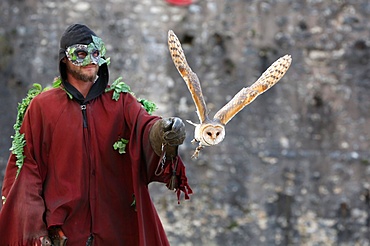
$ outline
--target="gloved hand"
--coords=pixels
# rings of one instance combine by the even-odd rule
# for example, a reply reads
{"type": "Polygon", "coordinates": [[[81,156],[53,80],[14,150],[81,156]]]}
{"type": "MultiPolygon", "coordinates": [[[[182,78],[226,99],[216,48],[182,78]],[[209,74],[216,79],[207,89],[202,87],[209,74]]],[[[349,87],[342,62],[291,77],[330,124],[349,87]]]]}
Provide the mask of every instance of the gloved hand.
{"type": "Polygon", "coordinates": [[[162,119],[162,127],[164,132],[163,137],[163,143],[168,145],[173,146],[181,145],[184,141],[186,136],[185,125],[181,119],[177,117],[169,117],[171,118],[162,119]]]}
{"type": "Polygon", "coordinates": [[[177,117],[171,117],[169,118],[162,119],[154,123],[150,132],[149,139],[152,147],[156,154],[160,156],[162,153],[162,144],[164,147],[166,152],[166,156],[172,158],[177,155],[177,151],[178,145],[181,145],[185,139],[186,136],[185,125],[181,119],[177,117]]]}

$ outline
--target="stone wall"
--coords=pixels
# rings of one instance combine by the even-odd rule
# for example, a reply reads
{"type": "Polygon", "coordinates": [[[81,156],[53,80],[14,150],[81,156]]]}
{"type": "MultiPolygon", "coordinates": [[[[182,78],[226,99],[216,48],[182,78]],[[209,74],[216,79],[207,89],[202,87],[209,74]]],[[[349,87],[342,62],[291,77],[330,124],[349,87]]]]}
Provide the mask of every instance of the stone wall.
{"type": "Polygon", "coordinates": [[[220,145],[204,149],[197,161],[190,158],[195,147],[190,142],[193,136],[193,125],[187,125],[188,136],[180,151],[186,163],[189,181],[195,193],[189,201],[183,201],[178,206],[175,195],[159,184],[151,184],[152,195],[172,245],[370,245],[370,41],[370,4],[367,0],[349,1],[324,1],[320,0],[300,1],[285,0],[273,1],[241,0],[199,0],[187,7],[172,6],[161,0],[122,1],[118,0],[97,1],[17,0],[3,0],[0,4],[0,53],[0,71],[2,82],[0,113],[0,168],[4,170],[9,153],[17,104],[34,82],[49,85],[57,74],[58,41],[61,33],[69,24],[77,22],[88,24],[105,41],[111,61],[111,82],[120,75],[137,95],[156,102],[159,107],[156,113],[163,116],[177,116],[197,122],[195,108],[185,85],[172,63],[167,46],[167,30],[172,29],[179,36],[191,67],[200,79],[211,116],[243,87],[250,85],[277,58],[286,54],[292,54],[293,64],[281,81],[238,114],[227,126],[227,136],[220,145]]]}

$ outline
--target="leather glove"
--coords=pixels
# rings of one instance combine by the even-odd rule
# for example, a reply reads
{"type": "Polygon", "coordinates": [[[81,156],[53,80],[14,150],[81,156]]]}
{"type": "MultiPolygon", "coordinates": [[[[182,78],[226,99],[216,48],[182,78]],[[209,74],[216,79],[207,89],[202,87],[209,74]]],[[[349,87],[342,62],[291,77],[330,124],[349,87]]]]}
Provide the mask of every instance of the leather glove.
{"type": "Polygon", "coordinates": [[[164,133],[163,137],[164,143],[165,144],[172,146],[176,146],[181,145],[184,141],[186,136],[185,125],[181,119],[176,117],[171,117],[162,120],[162,126],[164,133]]]}
{"type": "Polygon", "coordinates": [[[171,117],[169,118],[161,119],[154,123],[150,132],[149,139],[152,147],[156,154],[160,156],[162,153],[162,143],[165,147],[164,151],[166,151],[166,156],[172,158],[177,155],[177,151],[178,145],[181,145],[184,141],[186,136],[185,125],[181,119],[177,117],[171,117]]]}

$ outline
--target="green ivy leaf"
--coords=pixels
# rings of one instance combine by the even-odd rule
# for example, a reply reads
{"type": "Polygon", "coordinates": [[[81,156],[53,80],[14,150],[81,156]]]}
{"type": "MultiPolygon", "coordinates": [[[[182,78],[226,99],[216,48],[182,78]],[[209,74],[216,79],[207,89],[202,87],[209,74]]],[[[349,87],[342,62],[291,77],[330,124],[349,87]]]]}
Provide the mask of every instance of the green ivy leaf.
{"type": "Polygon", "coordinates": [[[125,151],[126,146],[129,141],[125,139],[121,138],[121,139],[116,142],[115,142],[113,146],[114,150],[119,150],[117,151],[121,154],[127,153],[125,151]]]}
{"type": "Polygon", "coordinates": [[[104,56],[106,52],[105,44],[104,43],[101,38],[100,38],[96,36],[92,35],[92,39],[94,44],[97,50],[98,49],[99,51],[101,56],[104,56]]]}
{"type": "Polygon", "coordinates": [[[56,77],[53,82],[52,86],[53,88],[57,88],[61,86],[62,84],[62,82],[61,77],[56,77]]]}
{"type": "Polygon", "coordinates": [[[62,88],[62,80],[60,76],[58,77],[56,77],[53,82],[52,87],[53,88],[60,88],[65,91],[69,98],[72,99],[73,99],[73,98],[72,94],[67,91],[63,86],[62,88]]]}
{"type": "Polygon", "coordinates": [[[77,58],[76,54],[74,53],[76,49],[75,47],[71,48],[70,48],[68,52],[68,53],[72,60],[76,60],[77,58]]]}
{"type": "Polygon", "coordinates": [[[107,92],[112,90],[114,91],[113,94],[112,99],[118,101],[121,93],[131,93],[131,90],[129,86],[122,81],[122,77],[120,77],[116,79],[109,88],[108,88],[104,91],[107,92]]]}
{"type": "Polygon", "coordinates": [[[147,112],[151,115],[157,108],[156,104],[155,103],[145,99],[141,99],[139,98],[138,100],[143,106],[147,112]]]}
{"type": "Polygon", "coordinates": [[[110,57],[107,57],[105,60],[108,66],[109,66],[111,61],[110,57]]]}
{"type": "Polygon", "coordinates": [[[98,66],[100,66],[105,63],[107,63],[107,65],[109,65],[108,60],[104,59],[105,58],[100,57],[98,64],[98,66]]]}
{"type": "Polygon", "coordinates": [[[20,133],[20,129],[25,115],[25,113],[32,99],[42,92],[42,86],[39,84],[34,83],[32,88],[28,91],[27,96],[19,103],[18,104],[17,116],[16,121],[13,127],[14,131],[15,129],[15,134],[10,138],[14,139],[12,141],[12,145],[10,149],[12,152],[16,157],[16,163],[15,163],[18,168],[16,176],[17,177],[23,165],[25,156],[24,155],[24,148],[26,144],[25,135],[20,133]]]}
{"type": "MultiPolygon", "coordinates": [[[[122,81],[122,77],[119,77],[112,83],[110,87],[106,88],[105,92],[114,91],[113,94],[112,99],[118,101],[121,93],[129,93],[135,97],[136,97],[134,93],[133,93],[128,85],[122,81]]],[[[157,108],[156,104],[155,103],[145,99],[142,99],[138,98],[137,101],[141,103],[146,111],[150,114],[152,114],[157,108]]]]}

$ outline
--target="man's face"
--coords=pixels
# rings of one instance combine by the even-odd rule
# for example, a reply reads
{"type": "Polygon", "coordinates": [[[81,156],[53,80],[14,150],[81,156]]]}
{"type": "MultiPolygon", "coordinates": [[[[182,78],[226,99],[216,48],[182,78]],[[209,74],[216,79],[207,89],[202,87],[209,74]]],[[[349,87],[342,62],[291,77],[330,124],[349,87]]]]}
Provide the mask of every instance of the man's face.
{"type": "Polygon", "coordinates": [[[95,82],[96,78],[99,68],[99,66],[107,62],[104,57],[106,51],[104,43],[100,38],[95,36],[91,36],[93,41],[89,44],[75,44],[67,47],[65,51],[66,56],[63,61],[66,63],[67,71],[72,77],[78,80],[86,82],[95,82]]]}
{"type": "Polygon", "coordinates": [[[67,73],[71,74],[72,77],[78,80],[85,82],[94,82],[96,79],[99,68],[99,66],[97,64],[91,63],[85,66],[77,66],[67,59],[65,59],[67,71],[67,73]]]}

